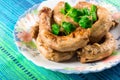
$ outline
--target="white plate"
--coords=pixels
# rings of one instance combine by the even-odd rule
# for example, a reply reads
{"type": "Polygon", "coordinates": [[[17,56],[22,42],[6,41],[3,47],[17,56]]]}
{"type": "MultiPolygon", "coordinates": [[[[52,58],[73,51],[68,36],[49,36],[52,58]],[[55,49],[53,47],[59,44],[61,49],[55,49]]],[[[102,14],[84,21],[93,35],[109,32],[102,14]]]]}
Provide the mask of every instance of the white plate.
{"type": "MultiPolygon", "coordinates": [[[[42,56],[40,54],[37,50],[33,40],[30,42],[26,43],[22,41],[17,37],[18,33],[23,32],[29,32],[30,28],[34,25],[36,21],[38,21],[37,15],[39,10],[44,6],[48,6],[48,7],[52,8],[60,1],[62,0],[49,0],[47,1],[43,1],[42,3],[38,4],[37,4],[33,7],[26,11],[19,19],[16,24],[14,31],[15,42],[17,46],[20,51],[27,59],[32,61],[35,64],[42,67],[55,71],[57,71],[70,74],[71,73],[76,73],[74,74],[82,73],[97,72],[111,67],[119,63],[120,61],[120,30],[119,32],[120,28],[120,25],[119,25],[113,30],[111,32],[114,36],[114,37],[117,41],[117,49],[115,53],[109,57],[103,60],[97,62],[91,63],[89,63],[83,64],[77,61],[70,61],[58,63],[50,61],[46,59],[42,56]]],[[[101,0],[92,0],[94,4],[98,4],[107,8],[109,7],[109,11],[113,12],[117,12],[117,9],[113,6],[111,4],[107,4],[104,2],[99,1],[101,0]],[[107,6],[104,6],[105,5],[107,6]]],[[[80,0],[63,0],[66,1],[72,5],[74,5],[80,0]]],[[[80,1],[84,1],[86,0],[82,0],[80,1]]]]}

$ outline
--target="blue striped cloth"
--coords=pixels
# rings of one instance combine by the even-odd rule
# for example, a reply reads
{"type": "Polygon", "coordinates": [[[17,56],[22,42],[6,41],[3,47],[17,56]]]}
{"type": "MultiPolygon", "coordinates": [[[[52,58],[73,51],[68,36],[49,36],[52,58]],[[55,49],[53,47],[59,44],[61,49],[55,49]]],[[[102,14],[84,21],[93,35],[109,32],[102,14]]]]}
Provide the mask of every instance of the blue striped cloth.
{"type": "MultiPolygon", "coordinates": [[[[57,72],[54,72],[43,68],[36,65],[30,61],[28,60],[19,52],[14,43],[13,30],[17,20],[18,20],[19,16],[21,16],[23,13],[34,5],[39,3],[43,1],[44,0],[0,0],[0,36],[0,80],[120,80],[120,64],[116,65],[118,66],[113,67],[110,69],[105,70],[101,72],[94,73],[82,74],[65,74],[57,72]]],[[[120,5],[119,7],[120,1],[118,0],[103,0],[106,2],[113,4],[119,8],[120,10],[120,5]]]]}

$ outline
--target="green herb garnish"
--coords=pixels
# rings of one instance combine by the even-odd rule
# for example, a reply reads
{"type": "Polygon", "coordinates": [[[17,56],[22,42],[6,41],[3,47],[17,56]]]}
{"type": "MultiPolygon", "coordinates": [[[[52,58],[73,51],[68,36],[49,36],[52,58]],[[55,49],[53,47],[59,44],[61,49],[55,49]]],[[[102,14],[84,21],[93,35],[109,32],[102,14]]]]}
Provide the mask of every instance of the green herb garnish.
{"type": "Polygon", "coordinates": [[[80,17],[74,17],[73,20],[78,23],[80,19],[80,17]]]}
{"type": "Polygon", "coordinates": [[[83,28],[91,28],[92,26],[92,21],[87,17],[89,16],[82,16],[80,20],[79,21],[79,25],[83,28]]]}
{"type": "Polygon", "coordinates": [[[97,10],[97,6],[93,5],[91,7],[91,12],[96,12],[97,10]]]}
{"type": "Polygon", "coordinates": [[[90,12],[88,8],[83,8],[82,11],[83,9],[83,14],[86,15],[88,15],[89,17],[90,13],[90,12]]]}
{"type": "Polygon", "coordinates": [[[68,16],[72,17],[72,18],[80,16],[79,15],[78,10],[74,8],[73,8],[69,11],[68,16]]]}
{"type": "MultiPolygon", "coordinates": [[[[93,23],[97,20],[97,6],[93,5],[92,4],[91,9],[85,8],[81,9],[77,9],[73,7],[71,7],[66,1],[65,6],[65,7],[61,9],[61,11],[60,12],[66,16],[64,17],[69,16],[70,17],[76,22],[81,26],[79,27],[86,28],[91,28],[93,23]]],[[[74,25],[69,22],[65,22],[63,18],[63,20],[61,26],[62,29],[63,27],[63,31],[61,31],[67,35],[74,31],[76,28],[74,25]]],[[[53,34],[54,34],[58,35],[60,32],[60,28],[57,24],[53,24],[52,26],[52,30],[53,34]]]]}
{"type": "Polygon", "coordinates": [[[65,7],[60,10],[61,13],[66,15],[68,12],[68,10],[69,12],[72,7],[66,2],[65,5],[65,7]]]}
{"type": "Polygon", "coordinates": [[[53,24],[52,27],[52,33],[56,35],[58,35],[60,31],[60,29],[59,25],[55,24],[53,24]]]}
{"type": "Polygon", "coordinates": [[[65,5],[64,9],[61,9],[61,13],[65,14],[65,16],[69,16],[70,17],[76,22],[83,28],[91,28],[94,21],[95,22],[97,19],[97,6],[93,5],[92,5],[90,10],[87,8],[80,9],[76,9],[72,7],[66,2],[65,5]]]}
{"type": "Polygon", "coordinates": [[[66,35],[67,35],[74,31],[76,28],[74,25],[69,22],[62,22],[62,26],[66,35]]]}
{"type": "Polygon", "coordinates": [[[72,7],[66,2],[65,5],[65,9],[67,13],[72,7]]]}
{"type": "Polygon", "coordinates": [[[93,5],[91,7],[91,11],[90,11],[92,18],[93,22],[97,20],[97,6],[93,5]]]}
{"type": "Polygon", "coordinates": [[[65,8],[62,8],[60,12],[63,14],[66,14],[67,12],[66,13],[65,8]]]}

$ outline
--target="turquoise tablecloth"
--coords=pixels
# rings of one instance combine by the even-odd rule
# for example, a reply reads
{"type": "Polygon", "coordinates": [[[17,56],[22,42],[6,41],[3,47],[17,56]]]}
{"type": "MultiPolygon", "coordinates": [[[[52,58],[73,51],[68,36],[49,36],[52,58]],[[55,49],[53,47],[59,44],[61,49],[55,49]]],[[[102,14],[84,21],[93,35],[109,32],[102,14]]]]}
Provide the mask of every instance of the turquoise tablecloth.
{"type": "MultiPolygon", "coordinates": [[[[118,66],[113,67],[110,69],[105,70],[101,72],[96,73],[82,74],[65,74],[44,69],[44,68],[37,66],[33,63],[30,61],[29,61],[19,52],[14,43],[13,37],[13,33],[12,33],[17,20],[18,20],[19,16],[23,14],[26,10],[34,5],[34,4],[42,2],[44,0],[0,0],[0,80],[120,80],[120,64],[116,65],[118,66]]],[[[102,0],[108,3],[114,4],[114,5],[120,9],[120,1],[118,0],[102,0]]]]}

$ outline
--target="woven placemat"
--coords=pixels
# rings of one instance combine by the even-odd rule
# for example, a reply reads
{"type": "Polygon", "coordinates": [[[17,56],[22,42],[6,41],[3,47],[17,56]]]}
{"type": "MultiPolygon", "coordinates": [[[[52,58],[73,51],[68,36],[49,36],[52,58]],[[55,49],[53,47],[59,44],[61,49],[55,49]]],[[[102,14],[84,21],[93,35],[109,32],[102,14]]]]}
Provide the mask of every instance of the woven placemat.
{"type": "MultiPolygon", "coordinates": [[[[20,15],[22,15],[26,10],[34,5],[39,3],[43,1],[44,0],[1,0],[0,3],[0,35],[1,33],[0,40],[0,80],[120,80],[120,64],[110,69],[105,70],[101,72],[96,73],[82,74],[65,74],[57,72],[55,72],[45,69],[42,67],[37,66],[33,63],[25,58],[18,50],[14,42],[13,32],[14,26],[20,15]]],[[[105,2],[113,4],[119,9],[120,9],[119,2],[120,4],[120,1],[118,0],[104,0],[105,2]]]]}

